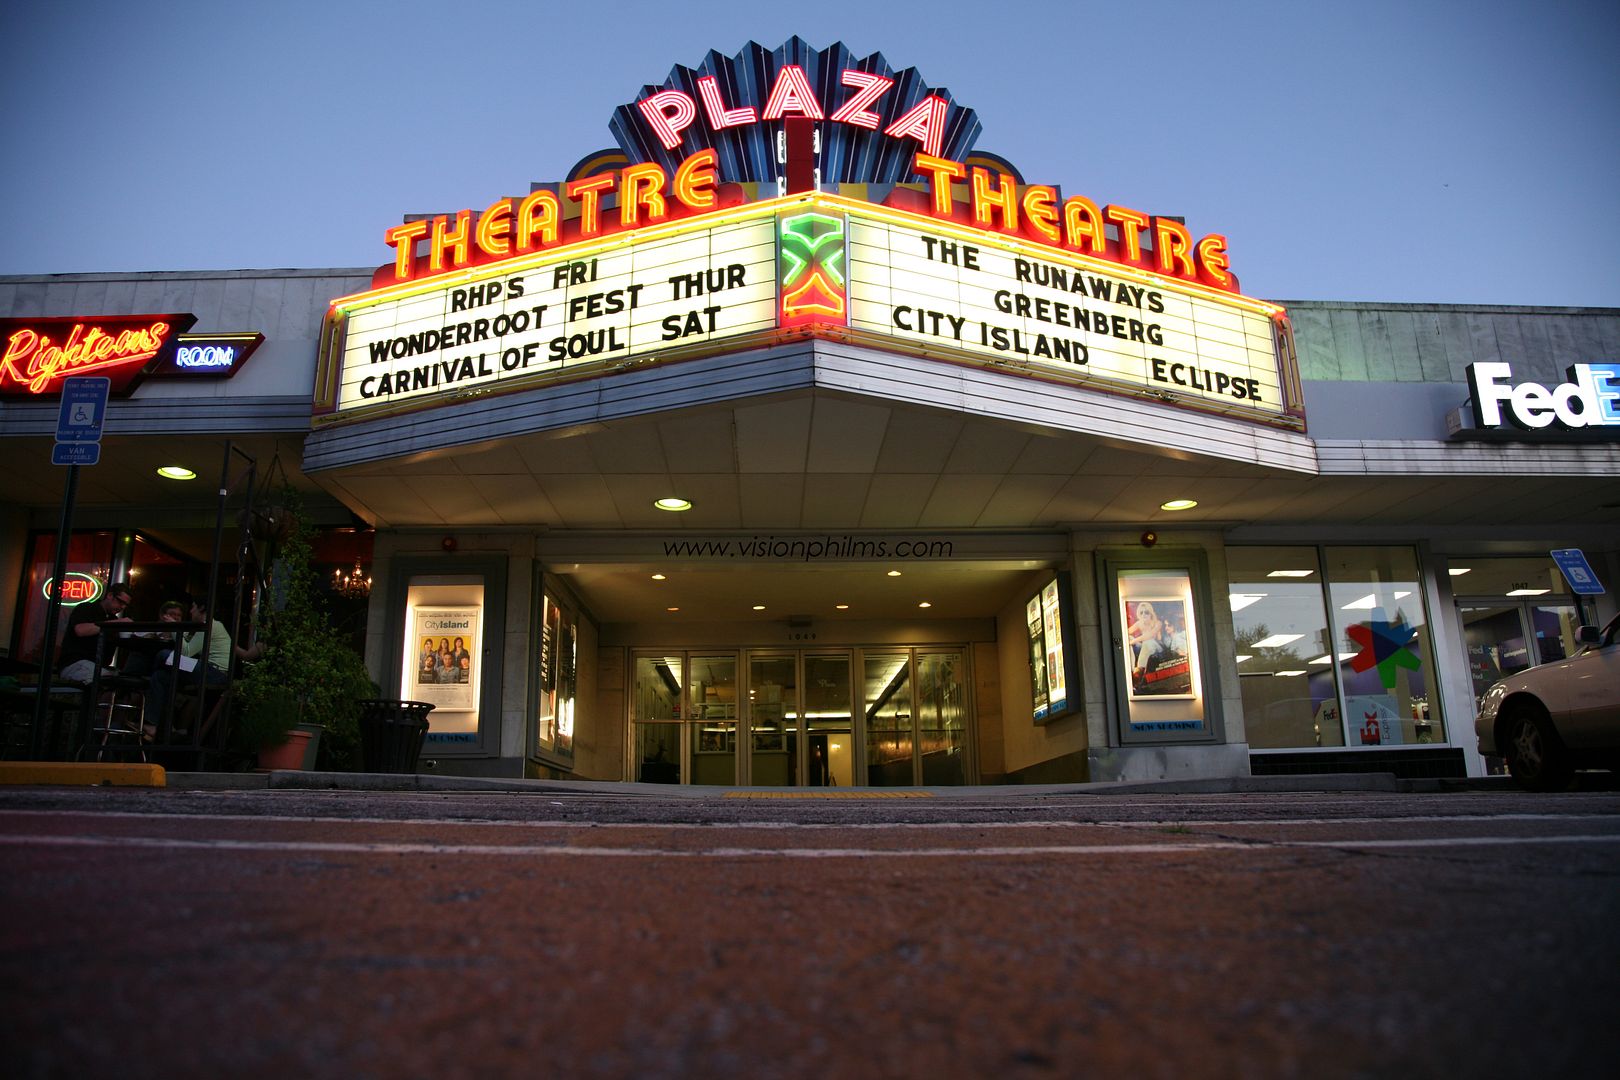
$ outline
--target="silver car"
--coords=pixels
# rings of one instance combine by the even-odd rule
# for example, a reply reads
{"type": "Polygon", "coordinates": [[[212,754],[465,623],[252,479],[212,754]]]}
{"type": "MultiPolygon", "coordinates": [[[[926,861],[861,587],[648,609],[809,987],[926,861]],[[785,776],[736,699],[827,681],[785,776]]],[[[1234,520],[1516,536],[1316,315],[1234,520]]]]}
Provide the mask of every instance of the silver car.
{"type": "Polygon", "coordinates": [[[1575,636],[1582,649],[1571,657],[1521,671],[1493,684],[1481,697],[1475,725],[1480,753],[1503,755],[1513,776],[1523,787],[1541,792],[1566,788],[1576,767],[1620,768],[1620,639],[1620,614],[1601,630],[1581,625],[1575,636]]]}

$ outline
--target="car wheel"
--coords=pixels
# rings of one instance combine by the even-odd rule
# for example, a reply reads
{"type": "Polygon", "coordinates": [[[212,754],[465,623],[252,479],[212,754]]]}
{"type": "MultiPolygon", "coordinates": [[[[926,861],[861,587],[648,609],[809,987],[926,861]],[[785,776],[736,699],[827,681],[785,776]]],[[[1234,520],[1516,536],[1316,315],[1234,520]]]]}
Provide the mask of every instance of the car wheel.
{"type": "Polygon", "coordinates": [[[1548,720],[1539,710],[1520,705],[1507,719],[1506,728],[1507,737],[1503,748],[1510,773],[1520,785],[1531,791],[1555,791],[1568,787],[1572,774],[1563,746],[1548,720]]]}

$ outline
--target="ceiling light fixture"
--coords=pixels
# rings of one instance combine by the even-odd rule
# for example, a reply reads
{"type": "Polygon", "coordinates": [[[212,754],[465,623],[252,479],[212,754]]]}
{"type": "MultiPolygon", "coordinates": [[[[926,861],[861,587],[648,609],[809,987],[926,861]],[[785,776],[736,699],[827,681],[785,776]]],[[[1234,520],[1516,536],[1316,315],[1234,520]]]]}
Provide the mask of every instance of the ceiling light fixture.
{"type": "Polygon", "coordinates": [[[1258,649],[1269,648],[1277,648],[1301,639],[1305,635],[1299,634],[1275,634],[1266,638],[1253,642],[1251,646],[1258,649]]]}
{"type": "Polygon", "coordinates": [[[902,572],[898,570],[892,570],[888,571],[886,576],[893,577],[897,577],[902,576],[902,572]]]}
{"type": "Polygon", "coordinates": [[[1306,675],[1308,671],[1302,670],[1283,670],[1273,673],[1277,677],[1289,677],[1306,675]]]}
{"type": "Polygon", "coordinates": [[[193,480],[198,475],[193,471],[177,465],[162,466],[156,470],[159,476],[173,480],[193,480]]]}
{"type": "Polygon", "coordinates": [[[662,573],[655,573],[651,575],[652,580],[662,581],[666,579],[666,575],[662,573]]]}
{"type": "Polygon", "coordinates": [[[681,609],[677,606],[671,606],[666,608],[666,612],[677,612],[681,609]]]}
{"type": "Polygon", "coordinates": [[[1306,569],[1301,570],[1273,570],[1266,575],[1271,578],[1300,578],[1307,577],[1313,574],[1314,570],[1306,569]]]}
{"type": "Polygon", "coordinates": [[[1231,610],[1236,613],[1266,597],[1266,593],[1230,593],[1229,598],[1231,610]]]}
{"type": "Polygon", "coordinates": [[[1472,568],[1466,567],[1453,567],[1448,570],[1449,575],[1453,577],[1461,576],[1471,572],[1472,568]]]}
{"type": "Polygon", "coordinates": [[[918,608],[928,608],[932,607],[931,602],[923,601],[918,604],[918,608]]]}
{"type": "Polygon", "coordinates": [[[358,600],[369,596],[372,585],[372,577],[363,570],[360,559],[358,555],[352,570],[334,569],[332,591],[342,597],[358,600]]]}
{"type": "Polygon", "coordinates": [[[752,610],[757,611],[762,611],[766,609],[764,604],[757,604],[752,606],[752,610]]]}
{"type": "Polygon", "coordinates": [[[1188,499],[1172,499],[1161,504],[1159,509],[1167,511],[1176,511],[1189,510],[1199,505],[1196,500],[1188,499]]]}
{"type": "Polygon", "coordinates": [[[658,509],[670,512],[681,512],[691,509],[692,503],[685,499],[677,497],[665,497],[655,501],[653,505],[658,509]]]}
{"type": "Polygon", "coordinates": [[[1520,587],[1509,590],[1505,595],[1510,597],[1527,596],[1538,596],[1551,592],[1550,588],[1536,588],[1520,587]]]}
{"type": "Polygon", "coordinates": [[[848,610],[850,606],[848,603],[835,604],[835,610],[848,610]]]}
{"type": "Polygon", "coordinates": [[[1375,594],[1368,594],[1342,606],[1341,610],[1371,610],[1377,606],[1377,599],[1375,594]]]}

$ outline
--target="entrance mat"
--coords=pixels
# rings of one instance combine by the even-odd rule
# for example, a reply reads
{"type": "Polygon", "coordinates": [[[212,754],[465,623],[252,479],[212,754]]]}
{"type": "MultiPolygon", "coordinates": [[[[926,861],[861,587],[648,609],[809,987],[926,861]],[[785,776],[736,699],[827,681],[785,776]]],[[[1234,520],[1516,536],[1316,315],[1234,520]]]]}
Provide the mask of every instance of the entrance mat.
{"type": "Polygon", "coordinates": [[[914,798],[932,798],[933,792],[914,790],[878,791],[829,791],[823,790],[807,791],[762,791],[734,790],[725,793],[724,798],[773,799],[875,799],[914,798]]]}

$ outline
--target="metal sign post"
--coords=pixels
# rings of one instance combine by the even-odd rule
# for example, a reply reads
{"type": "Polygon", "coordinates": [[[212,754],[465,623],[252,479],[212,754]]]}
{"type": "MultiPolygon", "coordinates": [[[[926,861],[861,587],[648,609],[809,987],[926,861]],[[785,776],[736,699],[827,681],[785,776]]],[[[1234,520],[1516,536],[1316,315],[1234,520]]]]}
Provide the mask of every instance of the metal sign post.
{"type": "Polygon", "coordinates": [[[44,731],[48,715],[56,648],[56,635],[80,466],[97,464],[110,387],[109,377],[81,376],[64,379],[52,462],[68,468],[47,605],[33,730],[37,733],[44,731]]]}

